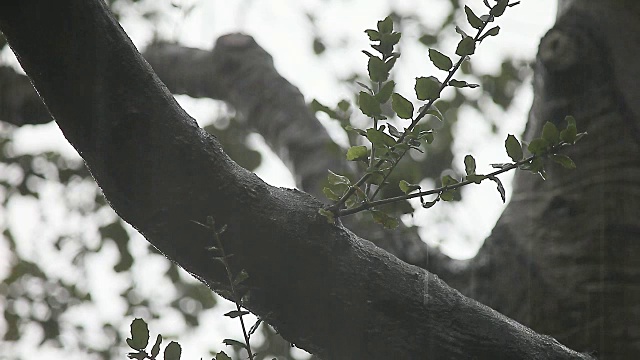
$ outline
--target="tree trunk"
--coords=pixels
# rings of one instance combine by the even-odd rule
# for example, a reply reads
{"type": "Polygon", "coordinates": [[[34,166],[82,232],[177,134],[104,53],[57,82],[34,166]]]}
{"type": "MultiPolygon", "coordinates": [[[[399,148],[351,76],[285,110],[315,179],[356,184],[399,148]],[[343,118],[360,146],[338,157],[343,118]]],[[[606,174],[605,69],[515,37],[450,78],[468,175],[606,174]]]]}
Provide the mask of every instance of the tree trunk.
{"type": "Polygon", "coordinates": [[[548,180],[525,173],[516,174],[512,200],[473,263],[474,279],[464,293],[542,333],[549,334],[570,347],[584,351],[593,351],[602,359],[631,359],[640,354],[640,225],[640,160],[639,143],[640,109],[638,80],[640,73],[637,58],[640,54],[640,7],[637,2],[575,1],[564,5],[556,24],[541,41],[535,69],[535,97],[524,138],[529,141],[539,133],[547,120],[563,127],[563,117],[568,114],[575,115],[579,131],[587,131],[589,135],[566,153],[577,163],[577,170],[569,171],[551,165],[548,180]]]}

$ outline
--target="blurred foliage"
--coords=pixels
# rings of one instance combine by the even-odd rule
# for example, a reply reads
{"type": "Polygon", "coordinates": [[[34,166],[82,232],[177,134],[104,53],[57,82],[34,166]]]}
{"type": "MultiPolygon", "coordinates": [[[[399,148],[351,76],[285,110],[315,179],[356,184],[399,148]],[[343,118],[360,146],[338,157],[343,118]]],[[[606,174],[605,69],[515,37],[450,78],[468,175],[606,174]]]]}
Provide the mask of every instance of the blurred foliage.
{"type": "MultiPolygon", "coordinates": [[[[176,295],[167,305],[138,293],[136,280],[144,270],[135,267],[141,256],[132,252],[130,233],[123,221],[117,218],[106,202],[81,161],[67,158],[58,153],[14,154],[11,138],[14,129],[0,124],[0,219],[6,219],[10,203],[17,199],[29,199],[39,204],[41,214],[30,214],[45,226],[57,225],[47,222],[42,212],[53,201],[42,199],[51,188],[61,189],[56,205],[82,224],[82,228],[27,240],[38,243],[28,250],[16,243],[15,229],[10,228],[8,220],[0,221],[1,241],[9,252],[2,257],[7,260],[0,291],[5,333],[0,335],[6,344],[20,340],[33,325],[42,331],[38,346],[44,344],[61,347],[70,352],[91,354],[103,359],[122,358],[125,334],[118,332],[135,316],[141,314],[149,320],[159,318],[170,309],[177,312],[189,327],[199,326],[199,313],[216,305],[216,298],[210,290],[170,263],[163,275],[176,295]],[[119,295],[126,307],[125,318],[105,322],[95,327],[102,329],[102,342],[95,343],[95,334],[87,335],[90,330],[68,318],[70,313],[79,313],[84,306],[92,303],[95,284],[88,284],[87,275],[92,254],[107,254],[113,244],[118,256],[108,277],[118,277],[127,283],[119,295]],[[57,266],[77,273],[77,283],[49,270],[51,259],[60,262],[57,266]]],[[[499,74],[478,74],[469,65],[461,69],[473,80],[482,84],[480,97],[469,98],[465,92],[456,89],[452,95],[439,101],[438,106],[448,119],[445,123],[429,124],[437,127],[438,134],[425,155],[406,157],[394,173],[394,177],[416,183],[428,179],[439,179],[443,172],[452,167],[453,154],[452,149],[453,130],[457,121],[459,108],[464,103],[483,113],[482,100],[489,100],[503,109],[508,109],[529,70],[524,62],[505,58],[499,74]]],[[[257,168],[262,160],[259,152],[246,146],[249,130],[233,119],[225,119],[205,128],[217,136],[227,153],[241,165],[250,170],[257,168]]],[[[267,326],[261,326],[266,342],[255,345],[259,353],[283,359],[292,359],[291,346],[267,326]]],[[[437,44],[443,31],[452,32],[456,13],[460,6],[459,0],[451,0],[452,7],[440,27],[434,29],[418,22],[420,43],[430,46],[437,44]]],[[[313,24],[313,15],[306,14],[313,28],[309,46],[317,56],[323,56],[334,47],[341,46],[325,41],[313,24]]],[[[399,29],[419,20],[417,14],[394,14],[393,19],[399,29]]],[[[140,0],[107,0],[108,5],[116,10],[136,5],[140,0]]],[[[367,76],[362,73],[355,73],[340,80],[351,85],[367,76]]],[[[397,203],[393,211],[400,213],[411,212],[409,203],[397,203]]],[[[402,194],[397,187],[387,187],[381,195],[387,197],[402,194]]],[[[159,258],[158,252],[149,246],[144,258],[159,258]]],[[[0,359],[15,355],[2,353],[6,346],[0,343],[0,359]]],[[[157,21],[153,14],[145,14],[144,18],[151,22],[157,21]]],[[[344,104],[334,109],[347,114],[348,110],[344,104]]],[[[5,48],[6,42],[0,34],[0,49],[5,48]]],[[[345,116],[343,126],[350,124],[349,116],[345,116]]],[[[97,317],[91,321],[104,321],[97,317]]]]}

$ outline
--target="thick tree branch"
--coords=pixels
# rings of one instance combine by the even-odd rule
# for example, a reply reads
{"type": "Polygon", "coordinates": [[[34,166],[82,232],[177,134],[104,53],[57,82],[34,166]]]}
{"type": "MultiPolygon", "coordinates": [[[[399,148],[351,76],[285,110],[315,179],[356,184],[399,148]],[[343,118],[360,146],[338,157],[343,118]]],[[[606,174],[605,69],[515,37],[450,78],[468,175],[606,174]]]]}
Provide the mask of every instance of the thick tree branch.
{"type": "Polygon", "coordinates": [[[212,243],[207,231],[191,221],[203,221],[208,214],[229,227],[223,239],[227,250],[235,255],[231,260],[235,269],[244,268],[249,274],[249,308],[275,326],[285,338],[314,353],[330,359],[437,358],[573,359],[588,358],[564,347],[549,337],[539,335],[484,306],[463,296],[426,271],[406,264],[341,227],[328,224],[317,212],[320,204],[305,193],[271,187],[230,160],[213,137],[202,130],[179,106],[137,51],[101,0],[17,0],[0,3],[0,28],[67,138],[83,157],[110,203],[122,218],[131,223],[158,249],[214,289],[224,289],[224,270],[204,249],[212,243]]]}

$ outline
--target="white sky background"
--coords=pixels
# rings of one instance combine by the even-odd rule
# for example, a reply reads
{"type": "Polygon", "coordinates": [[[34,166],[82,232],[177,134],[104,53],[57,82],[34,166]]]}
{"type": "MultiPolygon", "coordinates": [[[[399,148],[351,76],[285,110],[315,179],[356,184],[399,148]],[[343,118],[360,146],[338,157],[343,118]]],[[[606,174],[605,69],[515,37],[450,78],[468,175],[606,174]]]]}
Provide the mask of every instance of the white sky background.
{"type": "MultiPolygon", "coordinates": [[[[163,2],[148,0],[124,12],[122,25],[139,47],[149,43],[154,31],[138,15],[148,8],[166,8],[161,18],[160,36],[176,40],[190,46],[210,49],[216,38],[228,32],[242,32],[252,35],[273,57],[278,71],[301,90],[308,102],[315,98],[330,106],[343,98],[350,98],[351,89],[337,85],[336,78],[353,70],[366,71],[366,56],[359,51],[370,46],[363,29],[374,28],[376,23],[394,9],[398,14],[417,13],[423,23],[441,24],[440,14],[448,10],[450,0],[335,0],[331,1],[311,0],[223,0],[184,1],[197,6],[186,18],[163,2]],[[311,46],[314,30],[326,41],[329,50],[319,57],[314,55],[311,46]],[[315,15],[317,29],[313,29],[304,13],[315,15]],[[337,50],[335,45],[346,45],[337,50]]],[[[422,226],[421,235],[431,243],[441,243],[442,249],[452,256],[461,258],[473,256],[483,240],[489,233],[503,208],[494,183],[464,188],[464,201],[454,204],[438,204],[434,208],[417,212],[414,220],[422,226]],[[455,216],[454,223],[438,221],[455,216]]],[[[474,68],[482,72],[497,72],[502,58],[509,55],[526,60],[534,58],[540,37],[553,25],[556,1],[522,0],[520,5],[510,9],[496,22],[501,28],[499,36],[485,40],[472,57],[474,68]]],[[[494,107],[489,115],[500,125],[499,136],[493,136],[479,115],[471,110],[461,113],[455,147],[457,151],[456,163],[461,165],[465,154],[473,154],[478,164],[478,172],[488,171],[488,164],[508,161],[503,145],[507,133],[519,136],[524,126],[532,97],[530,85],[524,85],[508,114],[494,107]]],[[[237,321],[220,316],[231,309],[231,303],[221,303],[214,310],[204,313],[201,328],[181,341],[184,359],[206,357],[210,345],[222,349],[221,340],[228,337],[239,338],[237,321]]],[[[429,65],[426,47],[417,44],[417,32],[408,31],[403,34],[403,54],[394,69],[400,92],[413,99],[413,78],[437,73],[429,65]]],[[[77,157],[55,124],[26,126],[15,132],[16,150],[32,152],[56,149],[77,157]]],[[[266,148],[260,136],[255,136],[252,144],[267,153],[257,174],[272,185],[293,187],[293,180],[284,167],[266,148]]],[[[195,100],[181,95],[178,100],[201,125],[210,123],[219,107],[212,100],[195,100]]],[[[167,313],[162,319],[150,323],[152,336],[159,331],[176,334],[185,331],[177,314],[167,313]]],[[[109,269],[118,258],[114,247],[111,258],[96,259],[96,268],[91,275],[97,283],[112,282],[116,289],[121,282],[101,277],[101,269],[107,269],[103,274],[113,274],[109,269]]],[[[111,300],[103,300],[99,307],[103,317],[121,316],[123,303],[116,296],[111,300]]],[[[19,226],[30,230],[15,235],[31,244],[41,231],[33,233],[34,224],[19,226]]],[[[149,259],[135,265],[148,270],[163,267],[161,261],[149,259]]],[[[449,54],[454,53],[457,34],[452,34],[451,41],[438,49],[449,54]]],[[[27,218],[34,204],[19,206],[23,213],[12,216],[13,220],[27,218]]],[[[139,236],[132,241],[133,253],[142,252],[146,244],[139,236]]],[[[484,8],[481,0],[468,0],[467,4],[479,12],[484,8]]],[[[345,140],[328,119],[326,123],[339,142],[345,140]]],[[[501,177],[510,195],[512,173],[501,177]]],[[[153,289],[142,289],[144,295],[159,296],[153,289]]],[[[23,347],[24,359],[37,358],[23,347]]],[[[70,354],[48,353],[56,357],[74,358],[70,354]]],[[[464,13],[460,13],[458,23],[465,24],[464,13]]],[[[61,222],[65,216],[57,214],[61,222]]],[[[104,289],[114,292],[112,287],[104,289]]]]}

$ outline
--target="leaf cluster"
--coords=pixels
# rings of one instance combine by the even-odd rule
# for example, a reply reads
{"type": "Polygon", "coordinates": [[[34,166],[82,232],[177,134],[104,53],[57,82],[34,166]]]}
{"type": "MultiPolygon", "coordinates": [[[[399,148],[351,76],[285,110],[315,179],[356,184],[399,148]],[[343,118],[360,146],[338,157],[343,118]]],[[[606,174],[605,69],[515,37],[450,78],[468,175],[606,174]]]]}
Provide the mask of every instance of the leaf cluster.
{"type": "MultiPolygon", "coordinates": [[[[504,13],[506,8],[515,4],[509,4],[508,0],[499,0],[492,6],[484,0],[488,13],[478,17],[470,7],[465,6],[466,21],[477,33],[472,37],[459,27],[455,29],[461,37],[454,53],[459,57],[456,61],[437,49],[429,49],[428,58],[436,68],[447,73],[442,81],[435,75],[416,77],[414,88],[416,100],[425,102],[416,113],[413,101],[395,91],[395,82],[389,77],[400,53],[393,50],[401,38],[401,34],[394,31],[393,21],[390,16],[378,22],[376,29],[364,30],[372,44],[373,52],[363,51],[369,58],[367,69],[371,85],[357,83],[364,89],[358,93],[358,108],[366,116],[373,120],[373,127],[361,129],[348,125],[344,128],[359,140],[346,151],[346,160],[362,163],[363,174],[359,180],[352,182],[347,176],[329,172],[327,187],[322,191],[334,204],[318,211],[331,223],[338,217],[365,210],[370,212],[373,220],[388,228],[395,228],[398,224],[397,220],[376,207],[388,203],[405,200],[413,196],[412,192],[421,190],[420,186],[401,179],[398,185],[404,196],[375,200],[380,190],[389,185],[389,176],[408,151],[424,152],[423,148],[433,142],[435,131],[418,123],[428,114],[444,122],[444,116],[435,104],[447,86],[458,88],[475,88],[479,85],[452,78],[462,64],[474,53],[478,44],[488,37],[498,35],[500,29],[498,25],[486,30],[488,25],[504,13]],[[383,106],[390,102],[392,115],[401,121],[408,120],[407,124],[399,127],[387,117],[388,113],[383,114],[383,106]]],[[[450,176],[443,176],[441,188],[428,194],[436,194],[436,198],[427,202],[423,197],[426,192],[418,192],[423,207],[429,208],[439,201],[454,201],[456,188],[465,181],[479,183],[486,178],[496,182],[502,198],[505,199],[504,189],[499,179],[492,175],[475,174],[475,159],[469,155],[465,159],[466,179],[458,180],[450,176]]]]}

